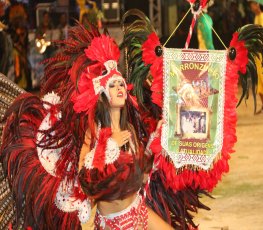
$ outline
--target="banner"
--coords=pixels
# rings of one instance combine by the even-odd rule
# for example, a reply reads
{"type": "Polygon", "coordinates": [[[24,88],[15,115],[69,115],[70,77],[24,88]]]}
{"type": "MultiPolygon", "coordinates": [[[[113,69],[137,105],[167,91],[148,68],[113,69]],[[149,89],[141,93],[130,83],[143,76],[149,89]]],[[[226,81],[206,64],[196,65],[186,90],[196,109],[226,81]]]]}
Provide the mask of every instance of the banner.
{"type": "Polygon", "coordinates": [[[219,158],[222,149],[223,141],[225,90],[225,83],[227,52],[214,50],[208,51],[184,49],[170,49],[166,48],[164,51],[164,96],[163,117],[165,121],[162,134],[162,146],[172,160],[176,168],[187,166],[196,166],[206,170],[210,168],[217,155],[219,158]]]}

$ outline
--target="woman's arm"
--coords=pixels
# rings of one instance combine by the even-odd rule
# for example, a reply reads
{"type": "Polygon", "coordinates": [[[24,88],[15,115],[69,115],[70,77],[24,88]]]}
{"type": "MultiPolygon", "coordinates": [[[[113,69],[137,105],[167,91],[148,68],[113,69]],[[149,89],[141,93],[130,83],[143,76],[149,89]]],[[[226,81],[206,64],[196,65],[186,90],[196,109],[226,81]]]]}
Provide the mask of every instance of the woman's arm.
{"type": "Polygon", "coordinates": [[[80,171],[82,168],[84,164],[86,154],[90,152],[91,137],[91,133],[89,128],[86,132],[85,137],[85,139],[81,149],[79,160],[79,165],[78,170],[80,171]]]}

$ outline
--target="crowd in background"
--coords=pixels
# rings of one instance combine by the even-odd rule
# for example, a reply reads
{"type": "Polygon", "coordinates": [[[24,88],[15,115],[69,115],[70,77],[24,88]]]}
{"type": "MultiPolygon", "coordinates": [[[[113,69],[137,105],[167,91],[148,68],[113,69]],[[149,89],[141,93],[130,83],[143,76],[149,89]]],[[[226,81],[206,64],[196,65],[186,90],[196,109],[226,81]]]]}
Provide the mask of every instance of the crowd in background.
{"type": "Polygon", "coordinates": [[[41,10],[38,19],[39,23],[36,23],[36,19],[32,23],[32,17],[28,5],[20,2],[10,2],[6,0],[0,2],[0,54],[0,72],[4,74],[16,83],[22,88],[29,90],[38,89],[40,85],[40,79],[43,74],[43,66],[42,61],[47,58],[51,57],[56,51],[58,47],[54,45],[52,41],[60,40],[66,38],[69,26],[71,26],[78,20],[83,24],[87,25],[87,21],[97,23],[96,18],[96,14],[100,15],[96,5],[86,5],[87,9],[79,18],[81,10],[80,8],[77,14],[69,16],[69,12],[54,12],[47,10],[41,10]]]}
{"type": "MultiPolygon", "coordinates": [[[[78,20],[80,19],[80,9],[76,9],[76,13],[70,16],[66,13],[61,13],[53,15],[48,12],[43,12],[40,16],[41,22],[37,26],[32,21],[32,14],[28,14],[29,10],[26,4],[12,2],[9,6],[3,5],[1,0],[0,21],[4,23],[0,25],[0,50],[1,56],[0,71],[16,82],[21,87],[28,90],[39,87],[39,81],[34,83],[34,79],[39,79],[43,70],[39,63],[44,59],[50,57],[56,50],[54,46],[44,42],[66,38],[68,27],[73,24],[72,17],[78,20]],[[41,47],[36,47],[36,39],[40,40],[41,47]],[[33,39],[30,39],[30,32],[32,37],[33,30],[33,39]]],[[[234,32],[241,26],[249,23],[253,23],[254,15],[249,6],[247,0],[230,0],[225,6],[222,1],[215,1],[213,5],[209,7],[207,13],[211,18],[213,22],[213,27],[227,47],[228,46],[234,32]]],[[[185,41],[188,33],[192,18],[190,13],[178,30],[176,35],[176,39],[172,39],[167,45],[171,47],[183,48],[185,45],[185,41]]],[[[97,21],[98,11],[91,10],[81,13],[81,23],[86,23],[87,20],[91,20],[101,26],[97,21]]],[[[189,8],[189,4],[184,0],[178,0],[177,16],[179,22],[189,8]]],[[[223,49],[225,48],[213,32],[213,41],[215,49],[223,49]]],[[[190,46],[198,49],[197,30],[196,28],[190,46]]],[[[164,40],[168,37],[164,34],[160,40],[164,40]]],[[[87,6],[94,10],[95,6],[87,6]]]]}

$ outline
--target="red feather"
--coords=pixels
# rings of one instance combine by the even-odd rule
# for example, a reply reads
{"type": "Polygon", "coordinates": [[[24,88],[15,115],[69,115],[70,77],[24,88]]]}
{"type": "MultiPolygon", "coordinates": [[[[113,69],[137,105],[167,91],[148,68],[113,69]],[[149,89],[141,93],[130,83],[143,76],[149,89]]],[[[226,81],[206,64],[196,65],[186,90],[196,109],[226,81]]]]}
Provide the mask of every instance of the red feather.
{"type": "Polygon", "coordinates": [[[233,37],[230,44],[230,48],[234,47],[236,50],[236,57],[232,62],[232,64],[236,65],[238,67],[237,71],[239,71],[243,74],[247,73],[246,72],[246,68],[248,61],[248,51],[246,47],[245,46],[245,41],[239,41],[238,38],[238,32],[235,32],[233,35],[233,37]]]}
{"type": "Polygon", "coordinates": [[[97,37],[93,39],[90,45],[86,50],[85,48],[85,53],[88,58],[94,61],[98,61],[102,64],[109,60],[113,60],[118,61],[119,57],[120,57],[120,53],[119,49],[117,45],[112,38],[103,34],[99,37],[97,37]]]}
{"type": "Polygon", "coordinates": [[[94,155],[93,164],[94,168],[98,168],[99,171],[103,171],[105,164],[105,153],[107,142],[107,140],[111,137],[112,133],[111,128],[105,128],[101,129],[98,141],[94,155]]]}
{"type": "Polygon", "coordinates": [[[142,59],[146,65],[151,65],[150,70],[151,74],[153,77],[153,81],[151,86],[152,96],[151,96],[153,103],[154,103],[160,107],[162,107],[163,103],[163,80],[162,76],[163,72],[163,56],[157,56],[155,52],[156,47],[161,45],[158,37],[155,33],[151,33],[148,37],[146,41],[143,43],[142,48],[143,53],[142,54],[142,59]]]}

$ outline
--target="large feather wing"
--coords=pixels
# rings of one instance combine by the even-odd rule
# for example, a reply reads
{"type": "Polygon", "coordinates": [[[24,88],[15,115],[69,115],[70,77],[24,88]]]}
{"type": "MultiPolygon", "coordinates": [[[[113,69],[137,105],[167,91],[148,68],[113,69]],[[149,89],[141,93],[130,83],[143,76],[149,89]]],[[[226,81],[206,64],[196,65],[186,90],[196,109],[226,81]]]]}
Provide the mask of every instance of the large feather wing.
{"type": "MultiPolygon", "coordinates": [[[[0,136],[2,136],[2,133],[4,125],[3,118],[6,111],[7,110],[18,95],[25,92],[24,90],[20,88],[13,82],[7,78],[7,77],[0,73],[0,136]]],[[[0,138],[0,147],[2,142],[2,141],[0,138]]]]}
{"type": "Polygon", "coordinates": [[[69,29],[70,38],[66,40],[57,42],[61,45],[60,52],[53,57],[46,60],[45,76],[43,78],[41,92],[42,100],[37,96],[27,93],[18,96],[5,113],[4,121],[6,123],[3,135],[1,150],[1,157],[4,173],[8,175],[8,179],[12,187],[12,191],[16,207],[15,218],[13,222],[13,228],[20,228],[24,229],[29,226],[34,229],[53,229],[55,225],[57,229],[80,229],[80,220],[78,216],[83,207],[87,217],[89,211],[86,197],[80,190],[74,191],[78,186],[76,182],[76,178],[78,171],[78,162],[80,150],[84,139],[87,121],[87,119],[84,113],[78,114],[74,113],[71,97],[73,91],[77,89],[81,73],[88,65],[92,64],[90,59],[86,58],[84,50],[88,47],[93,38],[100,36],[98,30],[91,26],[89,31],[82,25],[69,29]],[[72,203],[80,200],[80,203],[68,212],[67,207],[63,202],[71,201],[70,208],[72,203]],[[63,183],[69,184],[70,194],[64,194],[63,183]],[[63,196],[71,195],[72,199],[59,199],[63,196]],[[62,118],[66,118],[60,120],[60,113],[62,118]],[[84,206],[80,205],[85,202],[84,206]],[[72,74],[69,74],[70,69],[72,74]]]}
{"type": "MultiPolygon", "coordinates": [[[[0,161],[0,229],[8,229],[8,227],[9,223],[13,222],[15,215],[15,209],[14,202],[9,183],[3,168],[2,161],[0,161]]],[[[17,96],[22,93],[26,91],[20,88],[14,83],[2,74],[0,72],[0,137],[2,137],[2,133],[5,123],[3,120],[4,115],[6,111],[10,106],[17,96]]],[[[0,147],[2,143],[2,138],[0,138],[0,147]]]]}

